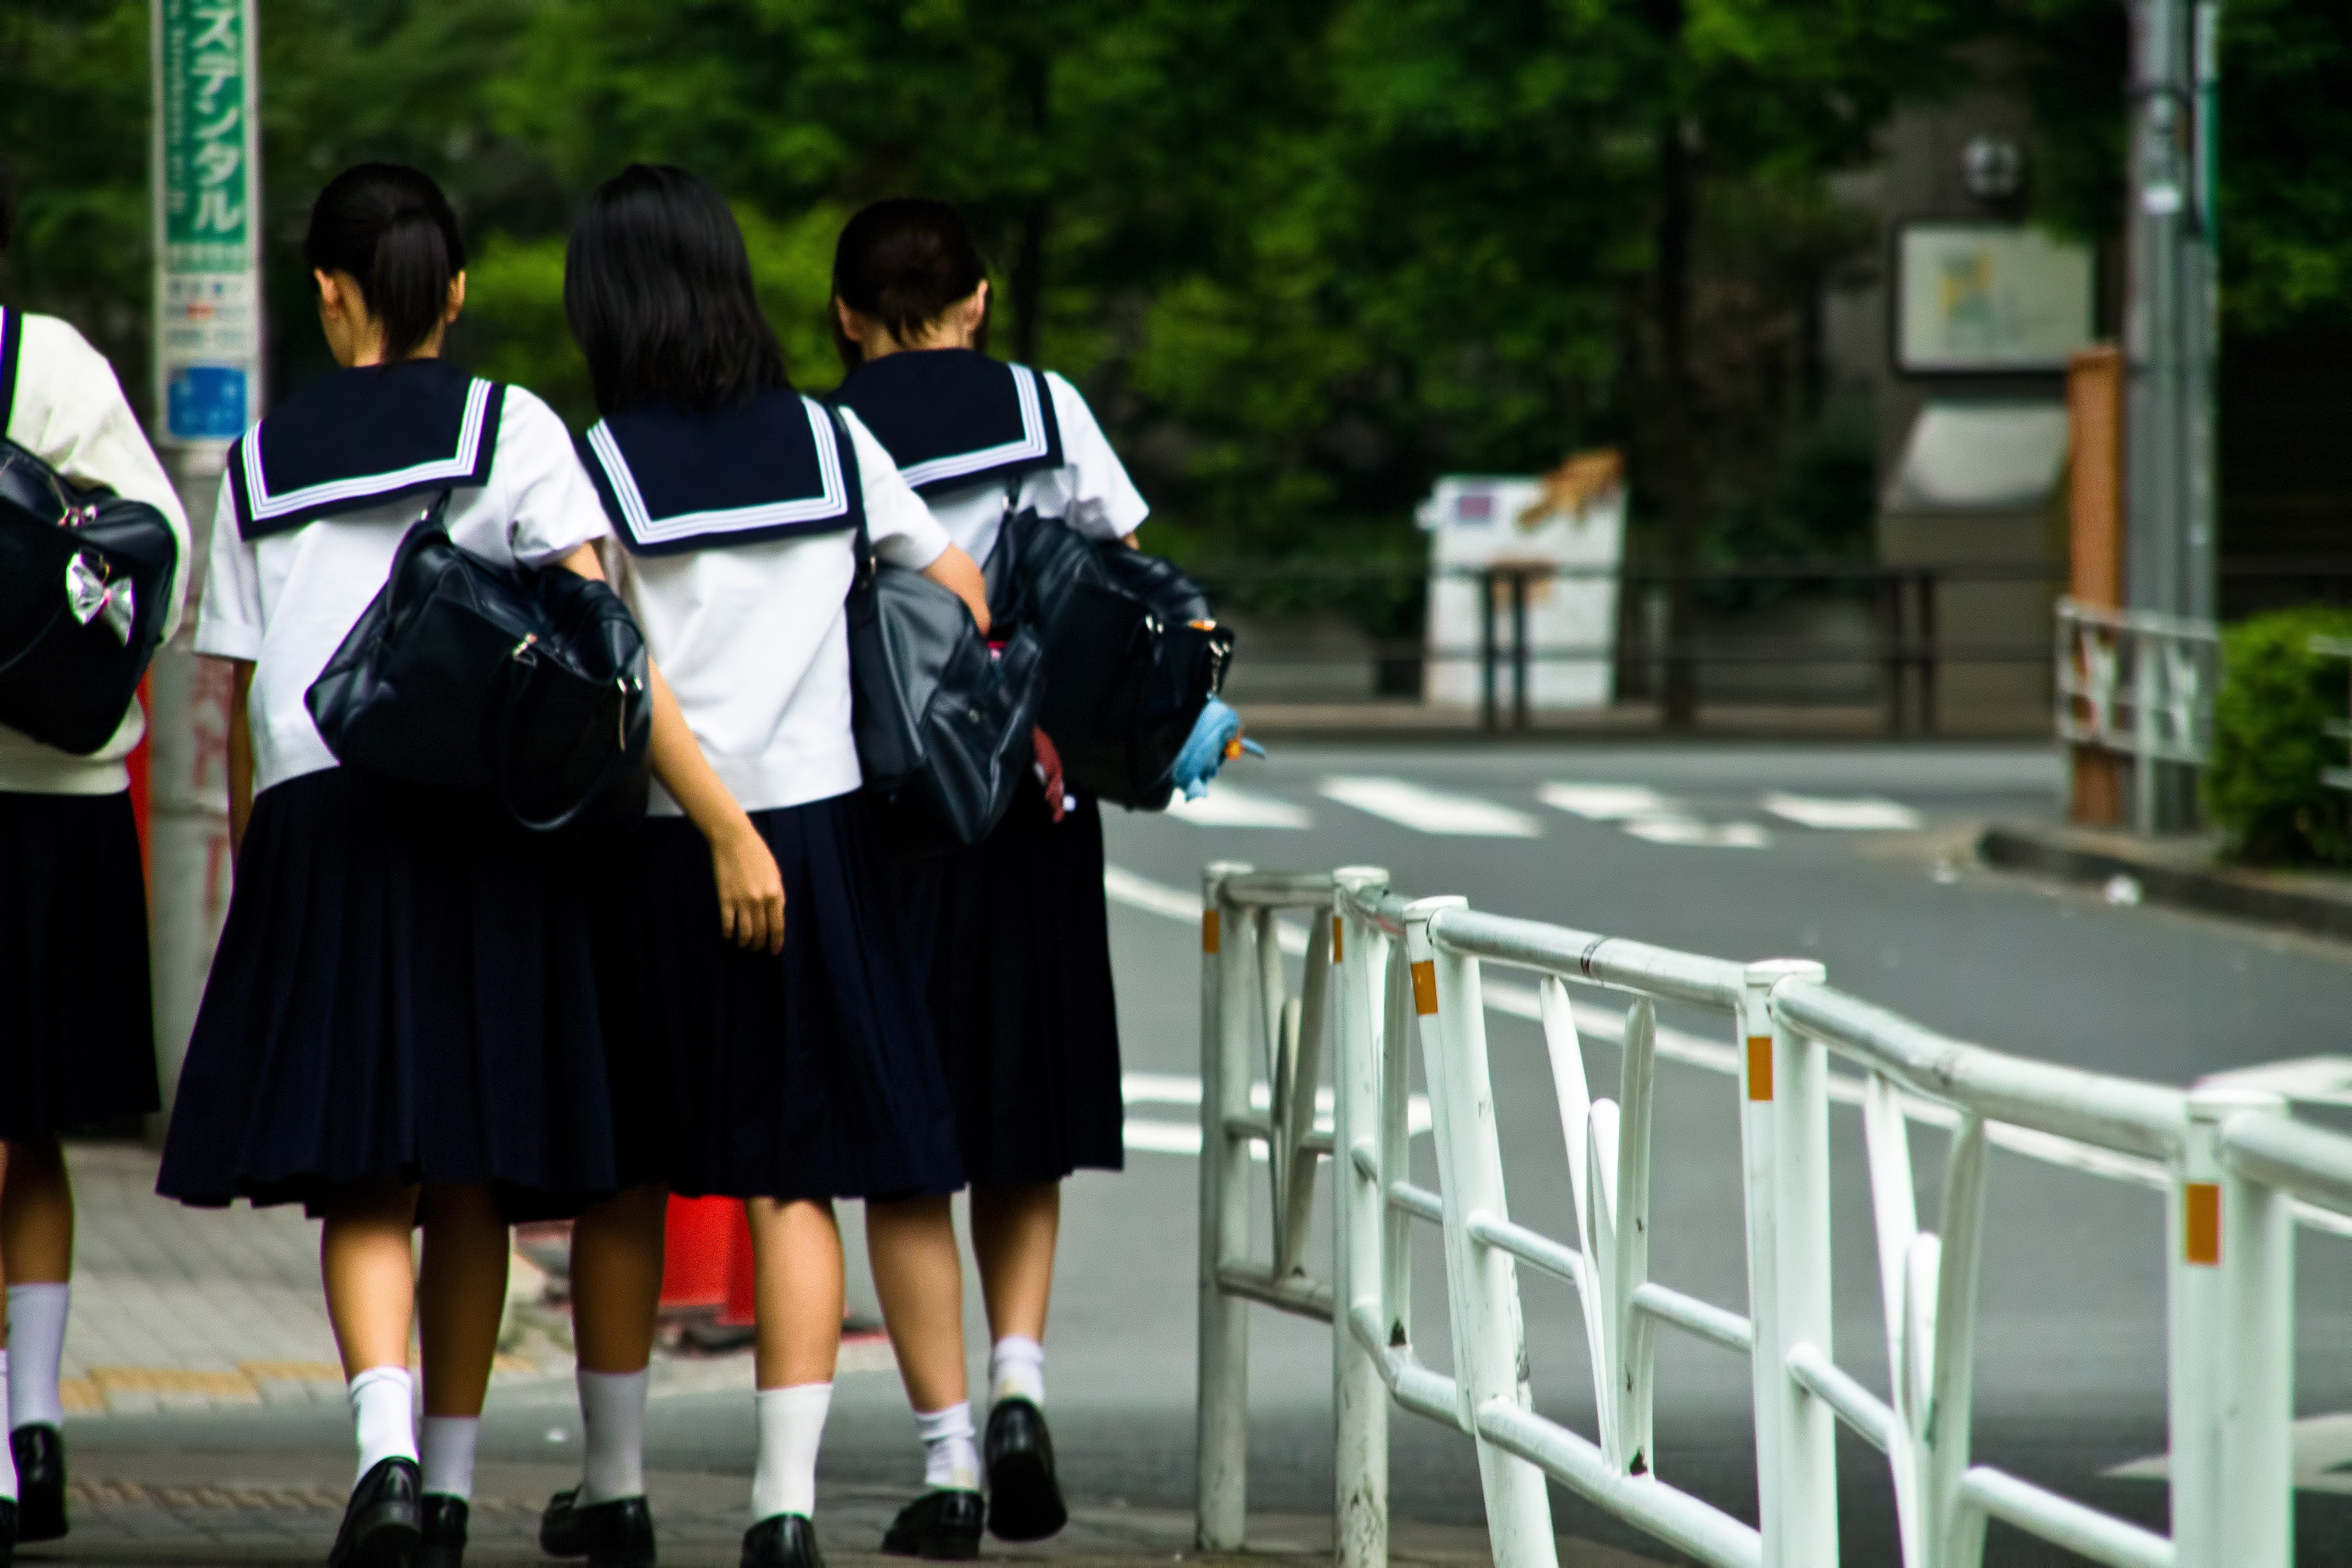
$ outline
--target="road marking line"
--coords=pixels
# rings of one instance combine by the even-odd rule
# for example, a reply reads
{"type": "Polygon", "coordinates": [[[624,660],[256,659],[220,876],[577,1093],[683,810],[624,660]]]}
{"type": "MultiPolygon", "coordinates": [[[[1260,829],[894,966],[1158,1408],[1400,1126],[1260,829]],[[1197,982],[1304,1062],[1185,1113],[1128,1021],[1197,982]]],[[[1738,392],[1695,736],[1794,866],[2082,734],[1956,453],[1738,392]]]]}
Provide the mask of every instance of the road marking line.
{"type": "Polygon", "coordinates": [[[1202,826],[1278,829],[1307,829],[1314,824],[1310,811],[1285,799],[1247,792],[1219,782],[1212,785],[1207,795],[1194,801],[1179,795],[1167,807],[1166,816],[1202,826]]]}
{"type": "Polygon", "coordinates": [[[1433,790],[1400,779],[1387,777],[1339,776],[1324,779],[1318,793],[1344,805],[1428,835],[1532,838],[1541,835],[1540,824],[1532,815],[1477,797],[1433,790]]]}
{"type": "Polygon", "coordinates": [[[1674,803],[1658,790],[1641,785],[1580,783],[1548,783],[1539,786],[1536,795],[1543,804],[1589,820],[1607,822],[1674,815],[1674,803]]]}
{"type": "Polygon", "coordinates": [[[1766,812],[1809,828],[1836,831],[1906,831],[1920,828],[1924,819],[1917,810],[1895,801],[1879,797],[1822,797],[1772,792],[1764,795],[1759,804],[1766,812]]]}
{"type": "Polygon", "coordinates": [[[1715,825],[1683,816],[1664,816],[1627,822],[1622,831],[1651,843],[1675,846],[1759,849],[1769,847],[1770,835],[1759,825],[1742,822],[1715,825]]]}
{"type": "MultiPolygon", "coordinates": [[[[1202,1140],[1199,1121],[1177,1121],[1131,1114],[1123,1122],[1123,1142],[1131,1151],[1198,1156],[1202,1140]]],[[[1203,1094],[1201,1080],[1195,1076],[1130,1071],[1122,1077],[1122,1096],[1130,1111],[1139,1106],[1173,1106],[1199,1108],[1203,1094]]],[[[1432,1131],[1433,1114],[1427,1096],[1416,1094],[1408,1097],[1407,1124],[1410,1136],[1423,1136],[1432,1131]]],[[[1328,1133],[1333,1130],[1336,1099],[1330,1086],[1319,1086],[1316,1097],[1315,1131],[1328,1133]]],[[[1270,1110],[1271,1097],[1267,1084],[1253,1084],[1250,1098],[1252,1109],[1261,1112],[1270,1110]]],[[[1252,1143],[1253,1159],[1267,1159],[1265,1144],[1252,1143]]]]}

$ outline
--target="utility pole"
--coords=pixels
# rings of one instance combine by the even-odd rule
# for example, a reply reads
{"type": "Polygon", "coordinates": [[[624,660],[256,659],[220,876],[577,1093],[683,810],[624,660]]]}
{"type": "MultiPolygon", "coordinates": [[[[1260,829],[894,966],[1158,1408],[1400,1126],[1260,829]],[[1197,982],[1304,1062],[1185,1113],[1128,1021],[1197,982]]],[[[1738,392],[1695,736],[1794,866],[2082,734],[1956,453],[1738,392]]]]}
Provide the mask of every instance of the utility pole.
{"type": "MultiPolygon", "coordinates": [[[[2217,100],[2220,0],[2133,0],[2132,103],[2125,349],[2127,379],[2126,435],[2126,595],[2129,607],[2210,621],[2218,611],[2213,401],[2217,353],[2213,124],[2217,100]]],[[[2183,829],[2195,820],[2195,781],[2191,770],[2173,764],[2145,763],[2152,776],[2137,783],[2141,830],[2183,829]]]]}
{"type": "Polygon", "coordinates": [[[152,956],[158,1063],[168,1110],[228,900],[232,870],[227,836],[226,744],[230,689],[226,667],[194,656],[193,634],[226,447],[259,413],[262,402],[259,243],[262,227],[255,0],[151,0],[156,440],[189,517],[194,545],[182,574],[188,607],[181,633],[157,655],[150,674],[152,956]]]}

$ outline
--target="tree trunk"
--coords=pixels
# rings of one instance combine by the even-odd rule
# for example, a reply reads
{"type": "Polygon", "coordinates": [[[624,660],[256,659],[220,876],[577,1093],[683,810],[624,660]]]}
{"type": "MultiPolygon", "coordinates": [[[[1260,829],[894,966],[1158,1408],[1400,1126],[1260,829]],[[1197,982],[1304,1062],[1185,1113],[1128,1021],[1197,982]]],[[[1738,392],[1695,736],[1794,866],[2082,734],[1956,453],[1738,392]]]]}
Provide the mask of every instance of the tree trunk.
{"type": "Polygon", "coordinates": [[[1659,347],[1660,488],[1665,506],[1665,552],[1668,573],[1667,653],[1663,706],[1663,720],[1670,730],[1693,727],[1697,707],[1694,574],[1697,566],[1697,540],[1703,499],[1692,420],[1688,335],[1692,239],[1697,202],[1696,153],[1688,126],[1678,119],[1662,128],[1660,142],[1661,205],[1657,243],[1655,293],[1659,347]]]}

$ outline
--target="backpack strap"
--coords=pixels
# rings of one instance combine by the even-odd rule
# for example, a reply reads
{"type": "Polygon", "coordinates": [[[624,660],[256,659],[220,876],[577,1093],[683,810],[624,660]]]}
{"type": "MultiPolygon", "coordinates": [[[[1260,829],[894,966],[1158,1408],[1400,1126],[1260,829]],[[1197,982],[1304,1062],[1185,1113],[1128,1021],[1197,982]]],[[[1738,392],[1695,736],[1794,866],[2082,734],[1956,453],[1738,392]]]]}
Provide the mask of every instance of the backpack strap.
{"type": "Polygon", "coordinates": [[[0,437],[4,437],[13,415],[13,406],[19,370],[21,342],[19,312],[0,308],[0,437]]]}

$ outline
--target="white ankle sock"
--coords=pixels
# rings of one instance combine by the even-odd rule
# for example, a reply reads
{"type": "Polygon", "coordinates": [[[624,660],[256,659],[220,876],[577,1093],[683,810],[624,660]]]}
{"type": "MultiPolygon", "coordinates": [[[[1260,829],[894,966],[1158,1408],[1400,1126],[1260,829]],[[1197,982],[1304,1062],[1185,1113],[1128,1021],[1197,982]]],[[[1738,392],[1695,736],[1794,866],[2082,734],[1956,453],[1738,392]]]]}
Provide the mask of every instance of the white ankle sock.
{"type": "Polygon", "coordinates": [[[366,1369],[350,1380],[348,1394],[354,1419],[359,1455],[358,1476],[362,1478],[384,1458],[418,1458],[413,1413],[414,1386],[411,1372],[404,1366],[383,1365],[366,1369]]]}
{"type": "Polygon", "coordinates": [[[625,1373],[608,1373],[582,1369],[575,1373],[584,1427],[585,1461],[582,1502],[595,1503],[644,1495],[643,1461],[643,1428],[649,1381],[649,1368],[625,1373]]]}
{"type": "Polygon", "coordinates": [[[916,1420],[925,1449],[925,1484],[932,1489],[978,1490],[980,1484],[980,1464],[970,1405],[968,1400],[935,1412],[916,1412],[916,1420]]]}
{"type": "Polygon", "coordinates": [[[479,1423],[479,1417],[450,1417],[427,1415],[422,1418],[420,1439],[422,1480],[421,1490],[470,1500],[479,1423]]]}
{"type": "Polygon", "coordinates": [[[8,1346],[12,1353],[12,1373],[6,1405],[10,1430],[35,1423],[62,1426],[63,1414],[58,1394],[59,1371],[69,1309],[70,1285],[64,1283],[45,1282],[11,1285],[7,1290],[8,1346]]]}
{"type": "Polygon", "coordinates": [[[1042,1408],[1045,1399],[1045,1348],[1038,1341],[1024,1336],[1009,1335],[995,1341],[991,1352],[989,1374],[991,1405],[1011,1398],[1025,1399],[1042,1408]]]}
{"type": "MultiPolygon", "coordinates": [[[[18,1496],[18,1479],[13,1458],[13,1452],[8,1444],[0,1443],[0,1500],[16,1500],[18,1496]]],[[[0,1346],[0,1405],[5,1405],[10,1384],[9,1350],[0,1346]]]]}
{"type": "Polygon", "coordinates": [[[751,1515],[754,1522],[785,1512],[813,1518],[816,1467],[833,1389],[829,1382],[756,1391],[755,1405],[758,1430],[758,1456],[751,1492],[751,1515]]]}

